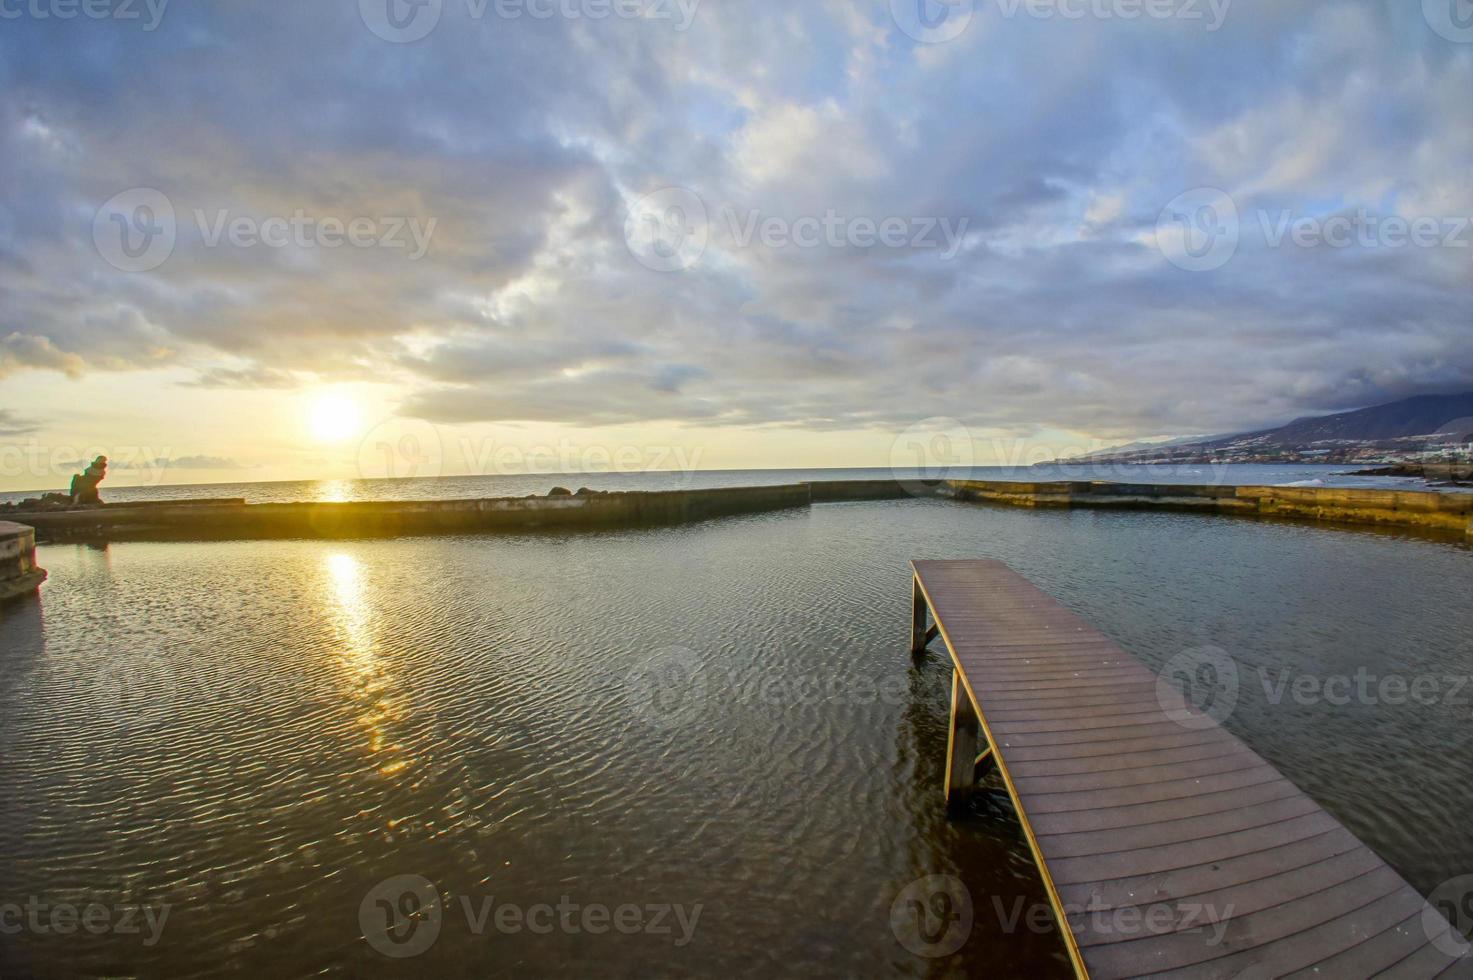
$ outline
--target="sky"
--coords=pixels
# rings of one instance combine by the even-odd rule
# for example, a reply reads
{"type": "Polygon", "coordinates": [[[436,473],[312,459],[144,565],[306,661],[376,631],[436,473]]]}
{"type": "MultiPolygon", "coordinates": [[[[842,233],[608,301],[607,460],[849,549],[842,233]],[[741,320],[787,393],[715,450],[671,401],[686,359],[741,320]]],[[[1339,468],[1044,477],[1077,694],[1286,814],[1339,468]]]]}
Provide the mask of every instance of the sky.
{"type": "Polygon", "coordinates": [[[1473,389],[1473,2],[1465,0],[591,0],[0,0],[0,490],[54,488],[98,451],[118,462],[111,481],[179,483],[564,470],[893,465],[941,444],[977,463],[1027,463],[1135,440],[1240,431],[1417,394],[1473,389]]]}

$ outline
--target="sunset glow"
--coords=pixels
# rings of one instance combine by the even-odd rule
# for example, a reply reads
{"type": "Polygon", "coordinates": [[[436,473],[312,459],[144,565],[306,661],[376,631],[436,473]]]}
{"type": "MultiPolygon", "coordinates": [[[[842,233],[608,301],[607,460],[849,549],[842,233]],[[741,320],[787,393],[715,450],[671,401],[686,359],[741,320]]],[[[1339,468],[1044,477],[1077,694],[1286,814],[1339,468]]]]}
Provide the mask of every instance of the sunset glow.
{"type": "Polygon", "coordinates": [[[311,405],[310,424],[311,435],[319,442],[336,444],[348,441],[359,435],[361,426],[359,409],[352,400],[340,395],[325,395],[316,399],[311,405]]]}

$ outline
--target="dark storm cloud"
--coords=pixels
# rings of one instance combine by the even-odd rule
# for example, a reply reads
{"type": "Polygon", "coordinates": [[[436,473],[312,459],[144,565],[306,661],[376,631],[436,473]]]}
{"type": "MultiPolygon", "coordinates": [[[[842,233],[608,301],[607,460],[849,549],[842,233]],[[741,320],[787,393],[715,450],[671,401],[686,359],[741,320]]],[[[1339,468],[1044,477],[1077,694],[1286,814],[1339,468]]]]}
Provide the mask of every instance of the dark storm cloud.
{"type": "Polygon", "coordinates": [[[22,370],[95,371],[182,364],[209,387],[290,387],[313,378],[398,381],[408,411],[443,422],[537,420],[592,424],[676,418],[717,425],[896,426],[937,414],[1024,434],[1042,424],[1110,437],[1244,429],[1299,414],[1473,384],[1473,234],[1432,247],[1303,247],[1265,241],[1275,216],[1473,216],[1472,46],[1437,35],[1414,4],[1233,2],[1219,31],[1195,22],[1007,18],[997,0],[980,0],[968,32],[944,45],[917,44],[894,27],[887,3],[701,3],[688,31],[659,19],[473,18],[474,5],[447,0],[437,28],[415,44],[388,43],[367,30],[356,2],[335,3],[171,5],[157,31],[123,23],[19,19],[0,31],[0,377],[22,370]],[[160,189],[176,211],[177,244],[157,268],[131,273],[106,262],[93,241],[93,218],[102,202],[135,186],[160,189]],[[1157,246],[1158,217],[1175,196],[1202,186],[1227,190],[1241,214],[1241,242],[1229,261],[1201,272],[1177,268],[1157,246]],[[705,205],[709,240],[695,263],[668,273],[646,268],[625,245],[625,216],[643,194],[685,187],[705,205]],[[254,224],[302,215],[305,239],[280,248],[209,241],[221,214],[254,224]],[[866,243],[861,221],[964,226],[954,251],[866,243]],[[744,240],[744,229],[833,218],[841,237],[809,247],[744,240]],[[369,219],[373,244],[328,246],[330,225],[369,219]],[[388,245],[394,221],[424,231],[422,256],[388,245]]]}

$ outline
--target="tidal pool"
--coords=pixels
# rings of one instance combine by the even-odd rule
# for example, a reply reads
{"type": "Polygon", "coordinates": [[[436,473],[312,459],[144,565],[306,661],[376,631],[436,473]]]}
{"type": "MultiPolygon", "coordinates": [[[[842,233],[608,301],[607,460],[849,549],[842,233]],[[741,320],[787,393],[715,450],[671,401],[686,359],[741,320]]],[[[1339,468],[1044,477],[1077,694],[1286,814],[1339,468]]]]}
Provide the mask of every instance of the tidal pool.
{"type": "Polygon", "coordinates": [[[950,670],[940,649],[918,665],[908,655],[910,557],[1001,557],[1157,669],[1182,652],[1211,646],[1231,655],[1240,678],[1229,726],[1424,891],[1473,868],[1473,685],[1473,551],[1461,544],[1396,534],[1187,515],[1031,511],[920,500],[834,505],[667,529],[351,542],[306,541],[42,547],[51,578],[39,597],[0,609],[0,902],[23,927],[0,939],[0,975],[833,975],[1069,975],[1056,934],[1032,912],[1046,901],[1004,793],[994,788],[961,820],[947,820],[941,800],[950,670]],[[891,928],[913,881],[950,874],[966,884],[974,921],[959,951],[939,959],[916,954],[891,928]],[[442,904],[389,938],[372,930],[426,883],[442,904]]]}

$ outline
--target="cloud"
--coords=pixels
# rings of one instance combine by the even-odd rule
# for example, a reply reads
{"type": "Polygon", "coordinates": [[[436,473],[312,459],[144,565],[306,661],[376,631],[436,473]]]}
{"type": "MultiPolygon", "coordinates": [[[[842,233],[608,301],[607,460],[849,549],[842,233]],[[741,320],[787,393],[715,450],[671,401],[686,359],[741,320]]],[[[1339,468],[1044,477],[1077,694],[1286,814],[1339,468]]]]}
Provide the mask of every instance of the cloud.
{"type": "Polygon", "coordinates": [[[153,472],[165,469],[184,470],[242,470],[252,468],[231,458],[208,455],[187,455],[173,458],[155,458],[151,457],[127,458],[112,457],[109,461],[109,467],[115,470],[128,470],[153,472]]]}
{"type": "Polygon", "coordinates": [[[180,383],[184,387],[234,389],[291,389],[299,387],[305,382],[292,372],[256,364],[251,364],[244,368],[215,367],[201,370],[194,378],[180,383]]]}
{"type": "Polygon", "coordinates": [[[72,377],[78,377],[82,372],[86,362],[81,356],[61,350],[47,337],[14,332],[0,339],[0,378],[26,368],[58,371],[72,377]]]}
{"type": "Polygon", "coordinates": [[[887,2],[770,3],[701,5],[688,32],[654,19],[472,19],[465,4],[447,3],[437,30],[418,44],[390,45],[367,31],[354,4],[172,5],[157,31],[29,18],[8,22],[0,49],[0,377],[28,370],[83,373],[182,365],[200,388],[287,388],[319,379],[391,382],[407,412],[443,422],[534,420],[592,425],[673,419],[710,425],[896,428],[936,414],[999,430],[1061,429],[1112,438],[1239,430],[1430,390],[1473,388],[1471,248],[1299,248],[1265,243],[1259,215],[1472,217],[1473,118],[1461,104],[1473,84],[1473,50],[1430,31],[1417,5],[1358,0],[1326,5],[1236,0],[1220,31],[1181,21],[1043,21],[982,4],[970,30],[949,44],[918,47],[893,26],[887,2]],[[1201,186],[1229,192],[1242,215],[1242,240],[1229,263],[1204,273],[1177,269],[1153,246],[1158,220],[1173,197],[1201,186]],[[968,221],[956,256],[902,246],[741,244],[727,215],[754,215],[791,230],[803,221],[968,221]],[[143,273],[108,263],[93,240],[97,207],[131,186],[160,189],[175,209],[177,240],[166,262],[143,273]],[[694,266],[666,274],[644,267],[625,245],[630,202],[672,185],[700,197],[709,241],[694,266]],[[278,247],[209,244],[220,213],[232,218],[372,223],[374,244],[326,246],[319,237],[278,247]],[[378,243],[395,220],[435,223],[422,259],[378,243]]]}
{"type": "Polygon", "coordinates": [[[226,470],[247,469],[244,465],[230,458],[205,455],[189,455],[175,458],[165,461],[165,465],[171,469],[194,470],[226,470]]]}
{"type": "Polygon", "coordinates": [[[12,411],[0,409],[0,438],[16,438],[34,433],[40,429],[40,423],[18,415],[12,411]]]}

